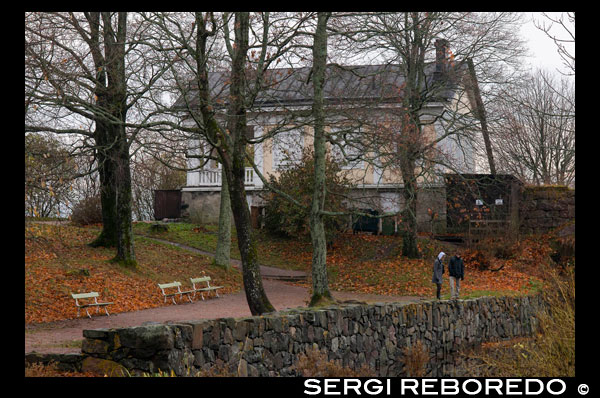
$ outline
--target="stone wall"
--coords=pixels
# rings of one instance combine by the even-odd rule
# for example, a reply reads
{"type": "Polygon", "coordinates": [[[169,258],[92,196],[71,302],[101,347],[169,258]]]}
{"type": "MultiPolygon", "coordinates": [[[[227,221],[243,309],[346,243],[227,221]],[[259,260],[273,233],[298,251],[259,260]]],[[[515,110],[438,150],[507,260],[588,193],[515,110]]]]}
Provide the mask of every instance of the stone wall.
{"type": "Polygon", "coordinates": [[[299,354],[313,347],[326,348],[330,360],[337,360],[341,365],[357,370],[366,364],[380,377],[404,375],[403,350],[420,340],[429,352],[428,377],[463,376],[465,371],[456,355],[458,350],[476,346],[483,342],[494,341],[531,334],[536,324],[536,316],[543,302],[538,296],[525,297],[484,297],[476,299],[449,301],[429,301],[416,304],[385,303],[381,304],[349,304],[315,310],[307,309],[292,310],[271,315],[236,319],[230,318],[182,322],[170,324],[149,324],[131,328],[85,330],[81,358],[83,371],[88,366],[100,367],[110,373],[122,366],[132,373],[172,370],[178,375],[192,374],[196,371],[231,365],[240,376],[296,376],[294,366],[299,354]]]}
{"type": "Polygon", "coordinates": [[[544,233],[552,229],[575,220],[575,191],[566,187],[525,187],[522,192],[519,209],[520,217],[520,230],[524,233],[544,233]]]}

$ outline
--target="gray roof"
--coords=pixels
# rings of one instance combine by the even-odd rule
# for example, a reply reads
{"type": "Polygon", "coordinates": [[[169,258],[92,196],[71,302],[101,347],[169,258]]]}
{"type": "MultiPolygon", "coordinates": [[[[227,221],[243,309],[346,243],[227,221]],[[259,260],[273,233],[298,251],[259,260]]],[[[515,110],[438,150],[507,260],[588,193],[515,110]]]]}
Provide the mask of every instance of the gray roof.
{"type": "MultiPolygon", "coordinates": [[[[398,102],[402,96],[404,77],[402,70],[398,65],[367,65],[347,66],[327,65],[324,92],[324,99],[326,103],[331,104],[354,101],[364,102],[371,101],[398,102]]],[[[313,91],[312,80],[309,76],[311,67],[289,68],[270,69],[265,72],[263,85],[265,88],[259,92],[254,102],[254,107],[269,106],[312,105],[313,91]]],[[[441,79],[441,75],[435,72],[435,63],[428,63],[425,68],[426,81],[424,89],[431,93],[433,87],[437,87],[435,97],[429,100],[448,99],[452,97],[457,86],[456,69],[450,72],[447,79],[441,79]]],[[[210,72],[209,77],[209,84],[211,88],[211,94],[216,104],[224,105],[227,101],[229,78],[229,72],[210,72]]],[[[187,96],[191,108],[197,105],[196,90],[191,82],[187,96]]],[[[174,103],[173,108],[186,109],[183,95],[174,103]]],[[[252,81],[250,75],[248,80],[252,81]]]]}

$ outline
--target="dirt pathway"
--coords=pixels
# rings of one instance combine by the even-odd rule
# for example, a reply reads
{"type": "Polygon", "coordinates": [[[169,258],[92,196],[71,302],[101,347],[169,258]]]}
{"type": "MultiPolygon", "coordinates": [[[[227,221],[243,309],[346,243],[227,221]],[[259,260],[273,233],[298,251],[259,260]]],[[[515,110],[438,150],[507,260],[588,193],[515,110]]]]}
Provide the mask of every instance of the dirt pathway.
{"type": "MultiPolygon", "coordinates": [[[[288,270],[272,267],[261,265],[261,275],[265,278],[272,279],[291,280],[306,279],[306,273],[302,271],[288,270]]],[[[158,238],[142,235],[140,235],[148,239],[149,239],[166,244],[172,245],[204,256],[214,257],[214,253],[201,250],[193,247],[178,243],[158,238]]],[[[241,261],[233,258],[230,261],[233,267],[240,269],[241,267],[241,261]]]]}

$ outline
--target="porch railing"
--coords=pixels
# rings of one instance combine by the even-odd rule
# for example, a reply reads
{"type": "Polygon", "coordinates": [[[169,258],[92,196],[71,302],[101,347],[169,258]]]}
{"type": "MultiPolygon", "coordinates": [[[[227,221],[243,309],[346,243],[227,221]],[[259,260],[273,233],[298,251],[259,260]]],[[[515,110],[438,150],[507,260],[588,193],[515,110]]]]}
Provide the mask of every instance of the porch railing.
{"type": "MultiPolygon", "coordinates": [[[[216,169],[214,170],[203,170],[199,171],[199,177],[198,186],[221,186],[221,170],[216,169]]],[[[254,177],[254,169],[248,166],[245,170],[245,185],[256,185],[254,177]]]]}

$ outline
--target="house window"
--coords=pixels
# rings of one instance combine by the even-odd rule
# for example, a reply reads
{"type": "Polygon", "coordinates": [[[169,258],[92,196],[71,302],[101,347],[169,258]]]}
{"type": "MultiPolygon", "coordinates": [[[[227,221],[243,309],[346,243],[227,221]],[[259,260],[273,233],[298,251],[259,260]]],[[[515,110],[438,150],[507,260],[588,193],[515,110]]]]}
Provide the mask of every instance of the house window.
{"type": "Polygon", "coordinates": [[[273,164],[274,168],[285,168],[300,163],[302,156],[302,152],[304,145],[304,137],[301,129],[293,129],[293,130],[281,132],[277,134],[273,137],[273,164]]]}
{"type": "Polygon", "coordinates": [[[332,159],[340,163],[342,169],[363,169],[363,161],[358,159],[362,155],[360,139],[360,132],[344,132],[334,129],[333,128],[331,139],[337,143],[331,143],[331,151],[332,159]]]}

